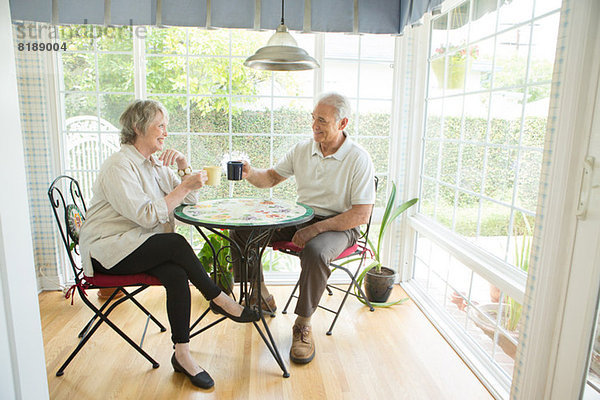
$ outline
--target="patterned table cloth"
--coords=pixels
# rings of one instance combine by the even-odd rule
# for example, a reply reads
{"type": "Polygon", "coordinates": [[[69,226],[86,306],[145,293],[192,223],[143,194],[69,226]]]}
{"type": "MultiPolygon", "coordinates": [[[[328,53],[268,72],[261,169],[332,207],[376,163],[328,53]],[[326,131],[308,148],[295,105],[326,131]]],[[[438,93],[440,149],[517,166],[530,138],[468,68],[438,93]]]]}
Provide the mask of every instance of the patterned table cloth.
{"type": "Polygon", "coordinates": [[[314,213],[313,209],[303,204],[280,199],[240,198],[227,198],[202,201],[195,204],[176,207],[175,213],[179,219],[200,224],[229,227],[288,225],[303,222],[310,219],[314,213]]]}

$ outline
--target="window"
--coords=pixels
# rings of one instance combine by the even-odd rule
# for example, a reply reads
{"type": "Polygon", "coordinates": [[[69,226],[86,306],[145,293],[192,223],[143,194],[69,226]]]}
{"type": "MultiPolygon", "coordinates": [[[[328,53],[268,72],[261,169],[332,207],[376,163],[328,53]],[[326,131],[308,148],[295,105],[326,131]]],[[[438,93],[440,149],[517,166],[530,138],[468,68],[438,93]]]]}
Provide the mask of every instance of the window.
{"type": "Polygon", "coordinates": [[[60,90],[60,106],[62,118],[63,137],[64,171],[79,180],[86,199],[91,199],[91,187],[101,163],[111,154],[119,149],[118,126],[118,117],[128,103],[134,99],[134,68],[132,40],[132,31],[127,28],[113,29],[110,33],[97,27],[86,26],[84,27],[61,27],[60,32],[61,38],[67,38],[68,49],[65,53],[59,52],[60,90]]]}
{"type": "MultiPolygon", "coordinates": [[[[70,48],[58,60],[64,133],[65,172],[76,176],[82,184],[87,199],[91,198],[91,187],[101,163],[119,147],[118,118],[129,102],[137,97],[155,99],[164,104],[170,115],[166,146],[177,149],[186,155],[192,166],[198,169],[208,165],[221,165],[228,157],[247,156],[255,167],[264,168],[272,166],[295,144],[312,136],[310,115],[316,95],[324,91],[338,91],[351,98],[354,114],[346,131],[372,154],[381,188],[385,188],[391,130],[394,40],[391,36],[362,35],[293,34],[300,46],[318,58],[322,68],[315,71],[281,72],[256,71],[243,66],[244,60],[267,42],[272,33],[240,30],[204,30],[192,28],[147,28],[143,36],[126,28],[95,28],[85,27],[61,27],[62,35],[69,35],[71,30],[91,32],[83,37],[69,37],[70,48]]],[[[255,188],[246,182],[232,183],[225,181],[218,188],[207,187],[200,191],[202,199],[223,196],[274,196],[295,200],[295,184],[292,177],[269,191],[255,188]]],[[[294,259],[277,253],[268,253],[265,264],[267,271],[295,271],[299,269],[294,259]]],[[[178,227],[198,247],[201,237],[191,227],[178,227]]],[[[379,191],[378,204],[385,204],[385,189],[379,191]]]]}
{"type": "Polygon", "coordinates": [[[432,19],[430,29],[429,71],[420,177],[420,211],[413,224],[417,231],[414,264],[414,283],[455,332],[459,332],[505,390],[509,389],[518,338],[522,302],[536,211],[559,17],[560,1],[544,2],[519,1],[495,3],[482,0],[469,0],[432,19]]]}

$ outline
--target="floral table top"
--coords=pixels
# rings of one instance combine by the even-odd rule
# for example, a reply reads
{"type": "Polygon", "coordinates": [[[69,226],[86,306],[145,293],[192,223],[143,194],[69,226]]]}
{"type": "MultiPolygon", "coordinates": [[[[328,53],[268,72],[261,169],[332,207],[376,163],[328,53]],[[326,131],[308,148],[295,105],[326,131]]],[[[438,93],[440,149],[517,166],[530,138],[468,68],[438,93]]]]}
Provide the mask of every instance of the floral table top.
{"type": "Polygon", "coordinates": [[[192,205],[183,205],[176,208],[175,213],[177,218],[186,222],[228,227],[290,225],[307,221],[313,217],[314,211],[309,207],[302,204],[278,199],[242,198],[229,198],[202,201],[192,205]]]}

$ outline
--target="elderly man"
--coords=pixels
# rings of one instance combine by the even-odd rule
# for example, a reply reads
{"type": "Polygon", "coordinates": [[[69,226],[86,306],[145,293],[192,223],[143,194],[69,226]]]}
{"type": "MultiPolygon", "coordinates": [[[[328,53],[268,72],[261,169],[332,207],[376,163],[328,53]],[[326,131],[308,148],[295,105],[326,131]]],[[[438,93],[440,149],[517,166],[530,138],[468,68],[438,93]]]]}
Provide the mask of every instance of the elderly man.
{"type": "MultiPolygon", "coordinates": [[[[321,96],[312,114],[313,139],[296,144],[273,169],[257,169],[244,162],[243,178],[255,186],[261,188],[270,188],[280,183],[292,175],[296,178],[298,201],[312,207],[315,211],[315,218],[310,222],[293,227],[281,229],[274,234],[272,241],[291,241],[303,249],[300,254],[301,270],[299,282],[299,296],[295,311],[297,318],[293,327],[293,339],[289,358],[296,363],[308,363],[314,358],[315,350],[310,321],[324,291],[330,274],[329,263],[348,247],[354,244],[360,235],[359,226],[368,222],[375,197],[373,164],[369,155],[364,149],[350,139],[345,131],[351,111],[349,101],[339,94],[331,93],[321,96]]],[[[261,288],[265,308],[276,309],[273,298],[263,284],[261,288]]],[[[247,239],[248,230],[236,230],[230,235],[242,246],[247,239]]],[[[234,270],[239,269],[239,265],[234,265],[234,270]]]]}

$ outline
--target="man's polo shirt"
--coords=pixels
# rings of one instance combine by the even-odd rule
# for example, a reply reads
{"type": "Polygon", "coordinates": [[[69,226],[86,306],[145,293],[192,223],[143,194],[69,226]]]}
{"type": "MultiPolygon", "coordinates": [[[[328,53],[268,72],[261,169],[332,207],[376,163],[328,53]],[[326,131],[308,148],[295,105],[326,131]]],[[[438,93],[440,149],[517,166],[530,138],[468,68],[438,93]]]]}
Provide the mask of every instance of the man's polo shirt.
{"type": "Polygon", "coordinates": [[[317,215],[329,216],[348,211],[353,205],[374,204],[375,200],[374,175],[374,167],[371,159],[367,151],[347,137],[336,153],[324,157],[318,144],[312,139],[297,144],[282,158],[274,168],[277,173],[286,178],[295,176],[297,187],[298,201],[312,207],[317,215]]]}

